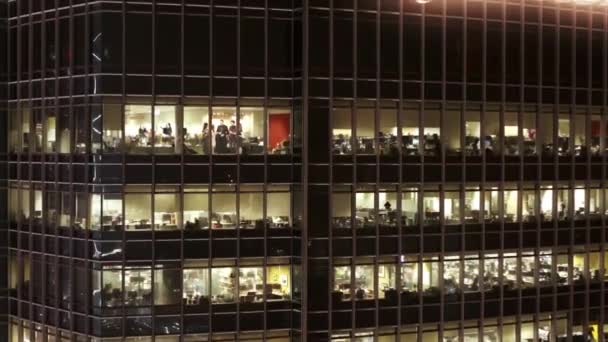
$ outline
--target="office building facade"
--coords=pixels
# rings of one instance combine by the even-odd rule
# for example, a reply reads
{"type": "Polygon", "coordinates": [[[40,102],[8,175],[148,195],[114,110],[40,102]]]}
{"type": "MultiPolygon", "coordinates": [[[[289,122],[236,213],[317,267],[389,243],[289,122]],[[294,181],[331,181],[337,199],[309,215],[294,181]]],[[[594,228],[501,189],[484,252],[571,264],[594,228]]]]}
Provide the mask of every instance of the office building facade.
{"type": "Polygon", "coordinates": [[[347,0],[145,0],[141,1],[1,0],[6,43],[6,90],[0,106],[1,148],[0,219],[7,276],[0,281],[8,298],[8,341],[400,341],[404,342],[501,341],[603,341],[607,331],[605,284],[608,275],[606,159],[608,66],[608,3],[602,0],[347,0]]]}

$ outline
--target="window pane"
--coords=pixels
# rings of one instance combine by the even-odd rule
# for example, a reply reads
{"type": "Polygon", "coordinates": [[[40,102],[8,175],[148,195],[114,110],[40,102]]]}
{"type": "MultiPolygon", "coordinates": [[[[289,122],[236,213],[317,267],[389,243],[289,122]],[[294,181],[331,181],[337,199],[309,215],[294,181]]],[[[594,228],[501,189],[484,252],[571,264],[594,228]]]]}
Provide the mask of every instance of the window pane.
{"type": "Polygon", "coordinates": [[[125,211],[126,229],[130,230],[133,229],[151,229],[151,194],[125,194],[125,211]]]}
{"type": "Polygon", "coordinates": [[[332,145],[333,154],[348,154],[352,153],[351,139],[352,133],[352,126],[351,111],[348,109],[344,109],[334,109],[332,112],[332,133],[333,147],[332,145]]]}
{"type": "MultiPolygon", "coordinates": [[[[214,137],[212,142],[213,146],[213,150],[215,154],[236,153],[237,145],[236,135],[237,131],[236,124],[236,108],[213,107],[212,124],[211,130],[214,137]],[[229,131],[229,126],[234,128],[234,132],[229,131]]],[[[239,134],[242,130],[238,130],[239,134]]]]}
{"type": "Polygon", "coordinates": [[[181,277],[181,270],[175,269],[162,269],[158,270],[155,270],[154,277],[155,284],[154,285],[154,305],[177,305],[180,303],[182,282],[181,277]]]}
{"type": "Polygon", "coordinates": [[[93,118],[94,122],[101,120],[103,121],[103,139],[102,137],[103,151],[106,153],[113,153],[121,151],[122,141],[122,125],[121,121],[122,111],[122,106],[109,104],[104,104],[103,109],[103,114],[102,118],[93,118]]]}
{"type": "Polygon", "coordinates": [[[222,267],[220,268],[212,268],[211,279],[211,287],[212,303],[230,303],[235,301],[235,291],[237,282],[236,271],[234,267],[222,267]]]}
{"type": "Polygon", "coordinates": [[[124,300],[126,306],[147,306],[152,304],[152,284],[151,269],[133,269],[127,268],[124,272],[124,300]]]}
{"type": "Polygon", "coordinates": [[[356,287],[355,298],[358,300],[370,299],[374,299],[375,290],[374,289],[374,265],[359,265],[355,267],[355,289],[356,287]]]}
{"type": "Polygon", "coordinates": [[[356,113],[356,123],[357,145],[357,154],[371,154],[375,153],[375,133],[375,119],[374,115],[375,113],[374,109],[364,108],[357,108],[356,113]]]}
{"type": "Polygon", "coordinates": [[[262,229],[264,228],[263,213],[263,192],[241,192],[239,196],[239,200],[240,204],[239,209],[240,213],[240,220],[239,220],[241,228],[255,228],[262,229]]]}
{"type": "Polygon", "coordinates": [[[237,148],[240,147],[242,154],[263,154],[264,152],[265,135],[264,128],[264,108],[246,108],[244,107],[240,109],[239,125],[237,126],[235,121],[231,121],[229,127],[229,144],[237,148]]]}
{"type": "Polygon", "coordinates": [[[278,154],[289,154],[291,150],[291,112],[288,110],[277,110],[268,110],[268,147],[269,153],[278,154]]]}
{"type": "Polygon", "coordinates": [[[267,218],[271,228],[281,228],[291,226],[291,197],[289,192],[272,192],[267,194],[267,218]]]}
{"type": "Polygon", "coordinates": [[[236,228],[237,221],[236,208],[236,195],[233,193],[214,193],[212,200],[212,220],[213,228],[236,228]]]}
{"type": "Polygon", "coordinates": [[[155,153],[164,154],[178,153],[177,147],[175,140],[177,128],[176,121],[176,106],[154,106],[154,120],[155,128],[154,132],[155,138],[155,153]]]}
{"type": "Polygon", "coordinates": [[[151,106],[131,105],[125,106],[124,121],[125,142],[128,153],[136,154],[137,153],[148,153],[152,144],[151,110],[151,106]]]}
{"type": "Polygon", "coordinates": [[[240,301],[244,303],[260,302],[263,301],[264,294],[263,275],[263,267],[241,267],[239,270],[239,291],[240,301]]]}
{"type": "Polygon", "coordinates": [[[211,142],[210,137],[211,130],[208,121],[208,107],[191,107],[187,106],[183,108],[183,124],[184,146],[184,154],[204,154],[208,155],[211,151],[210,146],[211,142]]]}
{"type": "Polygon", "coordinates": [[[209,298],[209,273],[208,269],[204,268],[202,269],[187,269],[183,270],[183,296],[186,305],[207,305],[209,298]]]}
{"type": "Polygon", "coordinates": [[[186,230],[195,229],[209,229],[208,200],[208,193],[184,193],[184,205],[183,214],[184,226],[186,230]]]}
{"type": "Polygon", "coordinates": [[[160,194],[156,193],[154,200],[154,216],[155,230],[168,230],[181,229],[181,212],[179,203],[180,203],[179,195],[174,193],[168,194],[160,194]]]}

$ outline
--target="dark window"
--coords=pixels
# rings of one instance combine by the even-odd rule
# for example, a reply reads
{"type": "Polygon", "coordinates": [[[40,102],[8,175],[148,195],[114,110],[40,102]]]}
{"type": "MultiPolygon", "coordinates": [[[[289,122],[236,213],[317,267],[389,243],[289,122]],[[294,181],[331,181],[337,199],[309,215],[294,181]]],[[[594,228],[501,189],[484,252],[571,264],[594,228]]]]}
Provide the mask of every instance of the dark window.
{"type": "Polygon", "coordinates": [[[242,18],[240,29],[241,31],[241,43],[240,54],[242,70],[242,74],[246,76],[264,76],[264,70],[265,44],[264,21],[263,18],[242,18]]]}
{"type": "Polygon", "coordinates": [[[442,39],[443,38],[442,31],[442,23],[440,18],[428,18],[426,23],[425,50],[425,59],[426,79],[431,80],[441,80],[442,76],[442,52],[443,48],[442,39]]]}
{"type": "Polygon", "coordinates": [[[214,44],[213,49],[214,57],[214,71],[215,75],[236,75],[237,71],[237,57],[236,53],[237,49],[237,25],[236,18],[232,17],[214,17],[214,44]]]}
{"type": "Polygon", "coordinates": [[[352,77],[353,71],[353,24],[351,16],[340,16],[335,17],[333,22],[334,26],[334,76],[341,77],[352,77]]]}
{"type": "Polygon", "coordinates": [[[152,65],[152,19],[149,15],[135,14],[128,13],[126,16],[126,69],[127,73],[151,73],[152,65]]]}
{"type": "Polygon", "coordinates": [[[292,52],[291,45],[292,25],[289,20],[275,20],[271,19],[269,23],[269,43],[268,50],[269,74],[272,76],[287,76],[291,74],[292,52]]]}
{"type": "Polygon", "coordinates": [[[178,74],[182,71],[180,69],[181,61],[181,25],[179,16],[171,15],[160,15],[157,17],[156,40],[156,63],[157,67],[156,72],[158,74],[178,74]]]}
{"type": "Polygon", "coordinates": [[[403,62],[404,78],[407,80],[419,80],[421,77],[421,25],[420,18],[415,16],[404,16],[403,21],[404,19],[403,38],[404,39],[403,46],[403,56],[404,60],[403,62]]]}
{"type": "Polygon", "coordinates": [[[463,21],[459,19],[447,19],[446,35],[447,33],[446,42],[446,67],[447,73],[446,77],[448,81],[462,81],[463,51],[463,21]]]}
{"type": "MultiPolygon", "coordinates": [[[[482,72],[482,57],[483,39],[482,24],[477,21],[469,20],[467,23],[467,81],[472,82],[481,82],[482,72]]],[[[493,42],[493,46],[497,47],[497,42],[493,42]]]]}
{"type": "Polygon", "coordinates": [[[381,69],[381,78],[398,79],[399,67],[399,25],[398,17],[393,15],[384,15],[381,19],[381,36],[380,47],[381,51],[380,53],[381,59],[380,63],[381,69]]]}
{"type": "MultiPolygon", "coordinates": [[[[589,52],[588,54],[589,42],[588,44],[589,35],[587,30],[577,30],[576,33],[576,87],[587,87],[589,79],[588,69],[589,63],[589,52]]],[[[596,52],[601,55],[601,49],[596,52]]]]}
{"type": "Polygon", "coordinates": [[[326,76],[329,68],[329,27],[327,18],[312,17],[310,20],[310,27],[309,46],[315,48],[309,48],[309,52],[310,74],[316,76],[326,76]]]}
{"type": "Polygon", "coordinates": [[[360,14],[358,18],[357,39],[358,76],[364,78],[375,78],[376,76],[376,30],[376,23],[375,16],[366,14],[360,14]]]}
{"type": "Polygon", "coordinates": [[[561,28],[559,34],[559,62],[559,77],[561,86],[572,86],[572,56],[573,52],[572,35],[572,30],[567,28],[561,28]]]}
{"type": "Polygon", "coordinates": [[[185,16],[184,29],[184,73],[190,75],[209,75],[209,18],[205,16],[185,16]]]}
{"type": "Polygon", "coordinates": [[[556,75],[555,70],[557,54],[556,43],[556,30],[554,27],[544,26],[542,29],[542,44],[543,42],[542,51],[542,68],[543,85],[554,85],[556,81],[556,75]]]}
{"type": "Polygon", "coordinates": [[[525,29],[525,49],[524,47],[525,55],[524,65],[525,75],[525,84],[537,84],[538,82],[539,71],[538,68],[538,50],[539,46],[538,41],[538,26],[532,25],[527,25],[525,29]]]}

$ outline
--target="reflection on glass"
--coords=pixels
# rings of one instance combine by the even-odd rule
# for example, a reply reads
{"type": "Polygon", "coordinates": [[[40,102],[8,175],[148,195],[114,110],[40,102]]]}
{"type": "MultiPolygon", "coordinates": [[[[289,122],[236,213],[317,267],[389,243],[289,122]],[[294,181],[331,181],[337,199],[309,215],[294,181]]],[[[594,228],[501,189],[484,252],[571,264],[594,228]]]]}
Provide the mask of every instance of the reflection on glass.
{"type": "Polygon", "coordinates": [[[553,120],[554,116],[552,112],[542,112],[539,119],[540,123],[538,128],[539,132],[539,139],[540,139],[542,155],[545,156],[552,156],[554,152],[553,136],[554,132],[554,125],[553,120]]]}
{"type": "Polygon", "coordinates": [[[586,133],[586,119],[587,117],[585,113],[581,113],[574,116],[574,135],[573,139],[574,147],[574,152],[576,156],[587,156],[586,133]]]}
{"type": "Polygon", "coordinates": [[[97,122],[101,122],[102,136],[102,149],[104,153],[112,153],[121,152],[123,143],[122,140],[122,106],[113,104],[103,104],[103,113],[101,117],[92,117],[93,127],[98,127],[97,122]]]}
{"type": "MultiPolygon", "coordinates": [[[[443,134],[446,147],[446,155],[458,155],[462,152],[461,143],[461,126],[460,111],[449,110],[444,113],[443,130],[443,134]]],[[[465,130],[466,128],[466,122],[465,124],[465,130]]]]}

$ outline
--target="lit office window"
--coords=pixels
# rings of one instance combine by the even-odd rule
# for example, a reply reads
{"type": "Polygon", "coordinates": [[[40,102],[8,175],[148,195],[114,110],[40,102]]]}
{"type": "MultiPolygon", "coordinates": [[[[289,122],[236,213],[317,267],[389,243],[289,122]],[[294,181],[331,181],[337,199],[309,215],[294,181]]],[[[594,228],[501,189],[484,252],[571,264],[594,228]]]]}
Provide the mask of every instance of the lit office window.
{"type": "MultiPolygon", "coordinates": [[[[571,267],[570,261],[570,257],[565,249],[558,251],[556,266],[557,274],[557,283],[562,286],[569,285],[571,282],[570,271],[571,267]]],[[[573,269],[573,276],[575,272],[573,269]]]]}
{"type": "Polygon", "coordinates": [[[549,221],[553,220],[553,198],[554,196],[553,187],[549,185],[550,186],[541,186],[540,191],[540,215],[542,221],[549,221]]]}
{"type": "Polygon", "coordinates": [[[249,228],[264,229],[263,197],[262,186],[252,185],[243,185],[240,187],[239,200],[239,213],[240,217],[239,220],[240,228],[249,228]]]}
{"type": "Polygon", "coordinates": [[[479,111],[468,111],[464,113],[465,129],[465,144],[464,148],[466,156],[476,156],[480,155],[481,145],[481,128],[480,115],[479,111]]]}
{"type": "Polygon", "coordinates": [[[586,190],[584,186],[579,185],[574,188],[574,220],[585,220],[587,212],[586,207],[586,190]]]}
{"type": "Polygon", "coordinates": [[[153,144],[152,117],[152,110],[151,106],[145,105],[126,105],[124,108],[124,124],[125,144],[126,152],[132,154],[149,153],[153,144]]]}
{"type": "Polygon", "coordinates": [[[355,218],[356,216],[356,224],[357,228],[375,228],[376,221],[375,210],[375,193],[373,188],[369,187],[363,187],[363,186],[359,188],[358,187],[355,199],[356,209],[355,218]]]}
{"type": "Polygon", "coordinates": [[[382,108],[380,112],[378,140],[380,155],[391,156],[397,156],[398,154],[397,110],[395,109],[382,108]]]}
{"type": "Polygon", "coordinates": [[[45,141],[43,144],[43,153],[53,153],[57,152],[57,118],[54,111],[48,110],[46,112],[46,121],[44,127],[44,135],[45,141]]]}
{"type": "Polygon", "coordinates": [[[347,301],[351,299],[352,286],[351,285],[351,270],[350,266],[334,266],[333,273],[334,295],[339,300],[343,301],[347,301]]]}
{"type": "Polygon", "coordinates": [[[374,299],[376,293],[374,283],[374,265],[356,265],[355,268],[355,299],[358,300],[370,299],[374,299]]]}
{"type": "Polygon", "coordinates": [[[439,290],[440,264],[438,257],[426,257],[422,264],[422,289],[425,293],[425,296],[436,296],[439,294],[439,290]]]}
{"type": "MultiPolygon", "coordinates": [[[[90,128],[91,123],[88,110],[84,107],[75,107],[71,110],[72,112],[73,124],[73,152],[79,154],[87,153],[91,135],[90,132],[90,128]]],[[[60,118],[64,115],[70,115],[66,113],[60,113],[60,118]]],[[[58,142],[61,142],[61,136],[58,136],[58,142]]],[[[69,148],[69,143],[63,146],[69,148]]],[[[65,110],[66,111],[70,110],[67,107],[65,110]]],[[[65,135],[65,129],[63,133],[65,135]]]]}
{"type": "Polygon", "coordinates": [[[503,278],[502,280],[504,285],[509,289],[514,289],[519,288],[518,275],[518,268],[519,270],[517,256],[515,253],[505,253],[503,257],[503,278]]]}
{"type": "Polygon", "coordinates": [[[207,107],[184,106],[183,109],[183,132],[184,154],[202,154],[207,155],[211,154],[211,141],[212,129],[209,125],[209,112],[207,107]]]}
{"type": "Polygon", "coordinates": [[[467,187],[465,192],[464,205],[464,218],[466,223],[480,223],[482,218],[480,210],[481,198],[481,194],[478,187],[467,187]]]}
{"type": "Polygon", "coordinates": [[[188,230],[207,229],[209,228],[209,196],[207,187],[187,187],[184,189],[183,202],[183,215],[184,229],[188,230]]]}
{"type": "Polygon", "coordinates": [[[292,136],[291,119],[291,110],[287,109],[280,109],[268,109],[268,118],[267,122],[268,128],[268,138],[267,136],[268,144],[268,153],[282,155],[291,153],[292,136]]]}
{"type": "Polygon", "coordinates": [[[156,188],[157,193],[154,194],[154,230],[170,230],[181,229],[182,217],[181,219],[180,197],[175,188],[170,187],[164,188],[162,187],[156,188]]]}
{"type": "Polygon", "coordinates": [[[570,190],[567,188],[559,188],[557,191],[557,200],[558,220],[563,221],[571,219],[570,208],[570,190]]]}
{"type": "Polygon", "coordinates": [[[212,229],[233,229],[237,227],[236,195],[232,186],[217,186],[213,188],[211,207],[212,207],[211,214],[212,229]]]}
{"type": "Polygon", "coordinates": [[[340,228],[347,229],[352,228],[351,219],[351,198],[352,194],[349,186],[335,186],[332,195],[332,218],[333,228],[340,228]]]}
{"type": "Polygon", "coordinates": [[[449,186],[444,193],[444,206],[443,210],[444,216],[444,221],[446,225],[454,225],[461,224],[461,215],[460,194],[459,187],[449,186]]]}
{"type": "Polygon", "coordinates": [[[183,269],[183,291],[182,295],[185,306],[208,306],[209,302],[209,270],[206,268],[183,269]]]}
{"type": "Polygon", "coordinates": [[[292,226],[291,209],[291,194],[288,186],[272,185],[267,188],[266,201],[266,209],[267,221],[271,229],[272,228],[284,228],[292,226]]]}
{"type": "Polygon", "coordinates": [[[541,151],[543,156],[552,156],[554,152],[553,133],[554,135],[554,114],[551,108],[545,108],[543,112],[540,114],[538,130],[538,138],[541,145],[541,151]]]}
{"type": "Polygon", "coordinates": [[[179,305],[182,297],[181,292],[183,283],[181,278],[183,270],[179,269],[162,268],[154,270],[154,305],[179,305]]]}
{"type": "Polygon", "coordinates": [[[152,210],[152,200],[149,187],[132,187],[126,191],[133,191],[124,195],[125,205],[125,224],[127,230],[151,230],[152,210]]]}
{"type": "Polygon", "coordinates": [[[176,121],[176,106],[162,106],[156,105],[154,108],[154,141],[155,153],[160,154],[171,154],[180,152],[176,143],[177,126],[176,121]]]}
{"type": "MultiPolygon", "coordinates": [[[[66,109],[61,109],[57,118],[57,121],[55,129],[56,142],[53,151],[60,153],[70,153],[71,151],[70,113],[70,111],[66,109]]],[[[85,151],[87,146],[84,146],[85,151]]],[[[79,112],[78,114],[83,114],[79,112]]]]}
{"type": "MultiPolygon", "coordinates": [[[[228,136],[229,145],[237,147],[237,151],[242,154],[264,154],[265,145],[265,131],[264,127],[265,123],[264,116],[264,109],[262,108],[240,107],[239,122],[238,126],[232,119],[228,128],[229,135],[228,136]]],[[[268,126],[276,130],[275,126],[276,124],[275,119],[271,123],[269,119],[268,126]]]]}
{"type": "Polygon", "coordinates": [[[408,108],[404,108],[402,114],[402,120],[401,124],[402,134],[402,152],[405,156],[418,155],[420,154],[420,145],[419,141],[420,136],[420,132],[419,111],[416,109],[408,108]]]}
{"type": "Polygon", "coordinates": [[[585,248],[575,247],[574,250],[574,254],[572,254],[572,279],[575,285],[583,285],[588,278],[589,280],[587,265],[587,254],[584,249],[585,248]]]}
{"type": "Polygon", "coordinates": [[[332,154],[351,154],[353,142],[352,139],[352,127],[351,110],[346,108],[337,108],[332,111],[332,154]]]}
{"type": "Polygon", "coordinates": [[[9,152],[14,153],[20,153],[22,149],[23,129],[22,125],[20,112],[15,110],[11,110],[8,115],[9,115],[9,137],[8,141],[9,145],[9,152]]]}
{"type": "Polygon", "coordinates": [[[530,288],[535,286],[535,278],[536,266],[534,254],[529,252],[524,252],[521,258],[521,286],[524,288],[530,288]]]}
{"type": "Polygon", "coordinates": [[[290,265],[274,265],[270,266],[267,266],[266,273],[266,281],[265,292],[266,300],[289,300],[291,297],[291,278],[290,265]]]}
{"type": "Polygon", "coordinates": [[[481,283],[480,272],[480,263],[477,255],[466,255],[464,260],[463,279],[463,284],[462,286],[464,291],[475,292],[480,290],[481,283]]]}
{"type": "Polygon", "coordinates": [[[446,150],[446,155],[460,155],[462,151],[461,140],[461,114],[459,110],[448,110],[444,112],[443,129],[442,128],[446,150]]]}
{"type": "Polygon", "coordinates": [[[19,137],[20,141],[21,151],[25,153],[30,152],[30,145],[32,140],[31,127],[31,123],[30,125],[31,120],[32,112],[31,108],[27,107],[21,108],[21,136],[19,137]]]}
{"type": "Polygon", "coordinates": [[[461,290],[461,283],[460,279],[461,275],[461,264],[458,256],[446,256],[443,263],[443,291],[444,295],[448,296],[453,295],[455,296],[459,294],[461,290]]]}
{"type": "Polygon", "coordinates": [[[401,284],[403,292],[410,292],[414,293],[418,292],[419,285],[418,260],[414,257],[403,257],[402,255],[403,263],[401,269],[401,284]]]}
{"type": "Polygon", "coordinates": [[[424,154],[428,156],[435,156],[437,157],[441,156],[442,148],[442,141],[440,120],[441,112],[437,110],[426,110],[423,114],[424,129],[423,133],[424,141],[424,154]]]}
{"type": "Polygon", "coordinates": [[[397,194],[395,191],[394,187],[388,186],[383,186],[379,189],[378,198],[378,216],[379,224],[383,226],[389,226],[393,227],[397,225],[397,194]]]}
{"type": "Polygon", "coordinates": [[[401,196],[401,208],[402,212],[401,215],[402,224],[405,226],[414,226],[418,225],[418,221],[419,217],[418,212],[418,189],[414,188],[403,188],[401,196]]]}
{"type": "Polygon", "coordinates": [[[122,106],[113,104],[103,104],[103,113],[101,117],[96,117],[92,118],[93,127],[97,128],[99,130],[97,123],[101,123],[102,137],[102,149],[104,153],[114,153],[121,152],[123,144],[122,115],[122,106]]]}
{"type": "Polygon", "coordinates": [[[588,188],[589,196],[588,210],[587,214],[590,220],[601,220],[601,211],[602,213],[601,206],[602,206],[601,199],[601,190],[598,183],[591,183],[589,190],[588,188]]]}
{"type": "Polygon", "coordinates": [[[361,107],[356,109],[355,113],[356,131],[356,150],[358,154],[375,154],[375,148],[375,110],[372,108],[365,108],[361,107]]]}
{"type": "Polygon", "coordinates": [[[499,270],[500,260],[498,254],[486,254],[484,258],[483,266],[484,270],[483,278],[484,288],[485,291],[491,291],[498,292],[499,290],[500,279],[499,270]]]}
{"type": "Polygon", "coordinates": [[[148,306],[152,304],[152,272],[149,268],[125,267],[124,272],[124,295],[123,297],[125,306],[148,306]]]}
{"type": "Polygon", "coordinates": [[[534,340],[534,322],[532,317],[531,316],[525,317],[525,316],[521,318],[522,321],[520,331],[520,341],[534,340]]]}
{"type": "Polygon", "coordinates": [[[538,259],[538,286],[552,286],[554,281],[553,276],[553,256],[551,250],[541,250],[538,259]]]}
{"type": "Polygon", "coordinates": [[[602,281],[602,278],[600,270],[600,257],[601,253],[595,250],[596,251],[590,251],[588,254],[588,272],[589,278],[591,282],[598,282],[602,281]]]}
{"type": "Polygon", "coordinates": [[[424,210],[424,225],[437,225],[440,223],[441,213],[441,209],[439,193],[436,188],[428,188],[424,190],[423,206],[424,210]]]}
{"type": "Polygon", "coordinates": [[[92,272],[92,282],[93,292],[92,301],[94,307],[119,307],[123,305],[122,270],[118,267],[107,266],[102,270],[97,270],[92,272]]]}
{"type": "Polygon", "coordinates": [[[504,135],[503,142],[504,148],[503,148],[505,155],[510,156],[515,156],[519,155],[519,132],[518,113],[514,112],[505,112],[504,115],[504,135]]]}
{"type": "Polygon", "coordinates": [[[213,107],[211,130],[213,135],[212,140],[213,154],[235,154],[238,147],[238,138],[242,136],[242,128],[237,126],[237,115],[236,108],[232,107],[213,107]]]}
{"type": "Polygon", "coordinates": [[[605,140],[602,142],[602,138],[606,133],[605,128],[602,132],[602,121],[601,114],[593,114],[590,119],[590,132],[589,151],[592,156],[596,156],[600,155],[601,151],[601,147],[602,143],[606,144],[605,140]]]}
{"type": "Polygon", "coordinates": [[[556,147],[557,147],[558,155],[562,156],[566,156],[570,154],[570,142],[571,144],[570,135],[570,131],[571,127],[570,116],[569,114],[560,113],[558,116],[558,131],[556,147]]]}
{"type": "Polygon", "coordinates": [[[523,152],[524,156],[529,156],[536,155],[536,140],[537,136],[536,121],[536,113],[531,111],[523,113],[522,121],[523,127],[522,126],[523,148],[523,152]]]}
{"type": "Polygon", "coordinates": [[[586,137],[586,125],[587,117],[586,113],[578,113],[574,115],[574,131],[573,144],[574,152],[576,156],[581,156],[586,157],[588,150],[588,143],[586,137]]]}
{"type": "Polygon", "coordinates": [[[90,213],[91,229],[95,230],[112,231],[116,231],[122,229],[122,220],[123,202],[121,194],[90,194],[90,213]]]}
{"type": "Polygon", "coordinates": [[[500,114],[495,111],[487,111],[484,115],[484,131],[483,148],[485,149],[486,157],[490,158],[491,157],[498,156],[502,153],[500,143],[500,114]]]}
{"type": "Polygon", "coordinates": [[[39,153],[43,151],[43,147],[44,143],[43,138],[43,132],[44,128],[43,124],[43,120],[44,110],[37,108],[33,108],[32,113],[32,125],[33,123],[32,130],[33,130],[32,135],[30,138],[33,145],[33,151],[31,152],[39,153]]]}
{"type": "Polygon", "coordinates": [[[484,206],[485,218],[486,222],[496,222],[500,220],[500,210],[499,206],[500,192],[496,186],[488,186],[484,193],[484,206]]]}
{"type": "Polygon", "coordinates": [[[264,282],[263,267],[241,267],[239,270],[239,294],[240,302],[245,303],[261,302],[264,298],[264,282]]]}
{"type": "Polygon", "coordinates": [[[536,192],[534,189],[524,189],[522,192],[522,214],[524,222],[536,222],[536,209],[537,205],[536,192]]]}
{"type": "Polygon", "coordinates": [[[211,293],[212,303],[230,303],[235,302],[235,293],[237,285],[237,275],[235,267],[216,267],[212,268],[211,277],[211,293]]]}
{"type": "Polygon", "coordinates": [[[378,267],[378,293],[379,299],[391,299],[396,301],[396,266],[393,264],[379,264],[378,267]]]}

